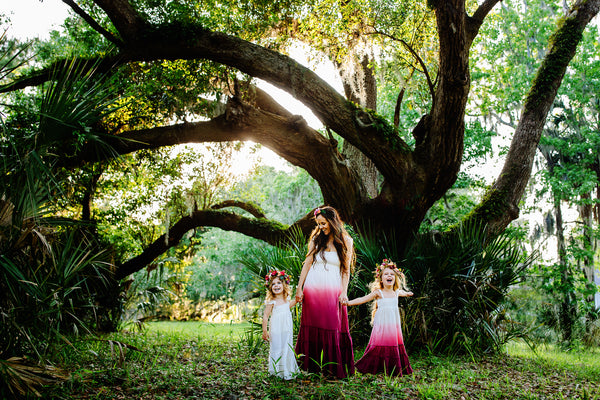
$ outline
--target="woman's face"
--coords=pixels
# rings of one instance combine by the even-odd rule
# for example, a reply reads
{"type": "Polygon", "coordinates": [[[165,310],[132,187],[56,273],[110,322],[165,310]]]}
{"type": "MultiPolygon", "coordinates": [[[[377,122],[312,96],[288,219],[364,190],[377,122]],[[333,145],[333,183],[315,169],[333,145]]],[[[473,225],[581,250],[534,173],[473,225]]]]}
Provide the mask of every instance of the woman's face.
{"type": "Polygon", "coordinates": [[[277,295],[282,293],[283,291],[283,285],[281,281],[278,277],[272,279],[271,290],[273,294],[277,295]]]}
{"type": "Polygon", "coordinates": [[[326,235],[329,235],[330,231],[330,225],[326,218],[325,219],[322,215],[318,215],[316,218],[317,227],[326,235]]]}
{"type": "Polygon", "coordinates": [[[393,287],[395,280],[395,274],[393,270],[389,268],[387,268],[382,272],[381,276],[381,280],[385,288],[386,287],[393,287]]]}

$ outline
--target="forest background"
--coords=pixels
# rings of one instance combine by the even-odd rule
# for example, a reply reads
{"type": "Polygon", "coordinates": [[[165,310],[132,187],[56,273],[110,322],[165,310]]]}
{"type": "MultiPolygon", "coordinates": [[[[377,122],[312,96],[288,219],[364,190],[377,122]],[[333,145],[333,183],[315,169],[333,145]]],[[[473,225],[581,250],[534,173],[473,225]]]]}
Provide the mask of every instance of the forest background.
{"type": "MultiPolygon", "coordinates": [[[[107,18],[93,2],[83,2],[48,39],[23,42],[5,35],[2,42],[3,142],[2,252],[3,290],[2,358],[28,355],[47,361],[73,332],[119,330],[154,319],[221,321],[257,321],[263,294],[262,277],[269,268],[285,268],[297,276],[305,249],[305,233],[314,207],[337,200],[357,244],[357,267],[351,287],[351,298],[365,292],[374,263],[388,256],[404,264],[417,301],[403,303],[408,349],[447,353],[494,353],[516,336],[532,343],[556,343],[566,349],[598,345],[600,340],[597,249],[598,229],[598,155],[600,71],[597,24],[587,25],[543,124],[531,179],[519,201],[520,217],[493,235],[477,224],[465,224],[491,188],[522,116],[528,90],[547,55],[552,35],[574,2],[504,1],[491,10],[469,50],[470,92],[465,108],[464,141],[459,170],[409,231],[414,237],[386,226],[362,224],[357,215],[376,206],[369,200],[399,197],[389,176],[374,174],[373,188],[364,177],[356,186],[370,192],[364,206],[351,212],[317,173],[281,158],[266,166],[264,147],[251,141],[180,144],[124,152],[108,138],[135,130],[146,131],[171,123],[191,124],[236,110],[220,100],[265,101],[261,92],[271,88],[223,64],[183,60],[134,60],[111,77],[100,61],[83,66],[76,61],[111,54],[115,45],[101,28],[117,21],[104,2],[97,2],[111,18],[107,18]],[[238,207],[233,214],[267,219],[268,226],[243,235],[241,225],[195,224],[147,261],[120,275],[118,269],[169,239],[178,223],[199,211],[238,207]],[[278,230],[280,223],[288,238],[284,245],[262,233],[278,230]],[[100,22],[100,28],[83,19],[82,14],[100,22]],[[99,161],[90,162],[90,142],[99,161]],[[247,167],[236,170],[243,159],[247,167]]],[[[229,28],[248,40],[307,58],[302,60],[309,68],[330,63],[329,73],[344,72],[350,57],[336,39],[352,41],[340,33],[346,29],[391,42],[377,42],[354,77],[370,71],[376,84],[376,100],[360,97],[360,86],[352,89],[342,75],[337,90],[360,106],[377,110],[378,117],[364,117],[363,122],[383,117],[410,149],[418,149],[417,120],[435,107],[433,89],[443,87],[440,68],[435,37],[435,4],[403,5],[395,15],[383,3],[359,2],[341,9],[336,2],[315,2],[315,15],[304,15],[291,3],[228,5],[228,13],[203,14],[186,2],[178,6],[138,2],[143,15],[173,33],[173,22],[200,15],[206,27],[229,28]],[[329,18],[339,12],[345,22],[325,33],[315,17],[329,18]],[[360,12],[373,6],[374,31],[362,30],[360,12]],[[285,10],[305,17],[297,31],[287,24],[285,10]]],[[[329,128],[336,124],[321,115],[324,124],[311,126],[342,154],[348,155],[343,134],[329,128]]],[[[351,314],[358,344],[364,344],[369,331],[366,307],[351,314]]],[[[137,144],[142,140],[129,135],[125,142],[137,144]]],[[[406,216],[389,214],[398,222],[406,216]]]]}

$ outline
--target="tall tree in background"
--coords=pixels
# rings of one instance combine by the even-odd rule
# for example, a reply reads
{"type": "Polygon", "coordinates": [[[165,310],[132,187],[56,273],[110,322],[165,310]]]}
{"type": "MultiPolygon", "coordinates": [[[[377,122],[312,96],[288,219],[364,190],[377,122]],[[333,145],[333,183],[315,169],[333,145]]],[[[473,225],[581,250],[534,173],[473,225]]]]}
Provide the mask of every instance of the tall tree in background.
{"type": "MultiPolygon", "coordinates": [[[[549,313],[545,306],[545,319],[560,330],[565,341],[569,343],[575,325],[580,316],[599,306],[600,296],[593,294],[598,281],[594,260],[597,256],[598,199],[598,144],[600,129],[598,119],[599,63],[595,56],[599,52],[597,27],[592,26],[584,35],[580,45],[553,103],[538,146],[540,169],[534,195],[541,199],[544,194],[549,194],[551,211],[546,214],[552,223],[543,225],[552,229],[546,233],[556,238],[556,250],[549,254],[558,261],[543,268],[545,280],[542,285],[551,297],[556,299],[556,313],[549,313]],[[575,221],[564,220],[562,208],[566,205],[578,210],[579,218],[575,221]],[[582,299],[586,299],[587,305],[583,304],[582,299]]],[[[552,23],[546,16],[558,16],[565,12],[566,4],[530,1],[504,1],[498,17],[485,27],[484,32],[493,38],[504,37],[511,38],[508,42],[493,40],[480,44],[486,50],[475,53],[473,72],[476,82],[471,113],[484,118],[496,129],[515,130],[522,111],[522,99],[517,89],[531,81],[535,71],[545,55],[547,40],[551,33],[552,23]],[[512,67],[499,69],[492,67],[492,63],[501,63],[512,67]]],[[[546,212],[542,207],[543,201],[535,201],[537,211],[546,212]]]]}
{"type": "MultiPolygon", "coordinates": [[[[395,3],[319,1],[307,3],[281,2],[207,2],[149,3],[120,0],[95,0],[79,5],[74,0],[63,0],[104,40],[115,46],[113,51],[94,53],[106,70],[123,65],[130,78],[149,73],[157,65],[166,65],[175,84],[158,87],[161,103],[176,98],[168,112],[186,117],[194,110],[206,120],[168,125],[168,118],[136,124],[133,118],[124,118],[121,123],[106,126],[115,139],[110,144],[119,154],[189,142],[252,140],[263,144],[291,163],[306,170],[318,183],[325,202],[339,209],[345,221],[356,226],[367,224],[379,230],[395,229],[401,245],[417,231],[427,211],[454,183],[461,165],[464,140],[464,118],[470,87],[469,52],[483,22],[499,0],[483,0],[478,6],[462,0],[395,3]],[[376,113],[377,65],[384,71],[381,61],[407,69],[395,77],[400,83],[416,75],[429,94],[428,107],[410,132],[401,130],[376,113]],[[301,40],[333,60],[344,83],[345,97],[312,71],[285,55],[283,44],[292,37],[301,40]],[[309,108],[325,126],[326,135],[310,128],[302,118],[283,108],[263,92],[248,84],[248,78],[260,78],[290,93],[309,108]],[[207,95],[203,101],[189,94],[200,88],[207,95]],[[434,25],[437,32],[437,41],[430,42],[434,25]],[[436,58],[427,52],[436,48],[436,58]],[[379,173],[384,181],[377,185],[379,173]]],[[[472,212],[467,221],[485,223],[492,235],[502,231],[520,214],[518,206],[530,176],[535,152],[550,108],[587,23],[599,12],[600,0],[575,1],[558,24],[526,97],[502,171],[480,204],[472,212]]],[[[175,222],[168,233],[150,245],[143,253],[121,264],[116,277],[123,277],[146,266],[153,258],[175,245],[185,232],[199,226],[213,226],[236,231],[273,243],[280,243],[296,225],[306,232],[310,227],[310,213],[290,226],[271,221],[258,211],[247,217],[216,209],[201,209],[175,222]]],[[[4,93],[48,81],[49,67],[29,74],[0,87],[4,93]]],[[[100,154],[84,149],[66,161],[72,166],[101,159],[100,154]]],[[[397,108],[401,108],[404,86],[399,86],[397,108]]],[[[250,210],[246,204],[235,205],[250,210]]]]}

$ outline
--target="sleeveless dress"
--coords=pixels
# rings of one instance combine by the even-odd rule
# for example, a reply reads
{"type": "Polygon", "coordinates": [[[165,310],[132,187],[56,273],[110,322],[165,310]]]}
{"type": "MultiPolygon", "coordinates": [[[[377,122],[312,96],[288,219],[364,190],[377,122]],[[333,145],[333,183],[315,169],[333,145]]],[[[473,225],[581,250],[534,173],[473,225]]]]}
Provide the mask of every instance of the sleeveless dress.
{"type": "Polygon", "coordinates": [[[315,255],[313,264],[307,274],[303,289],[303,295],[301,321],[296,347],[296,353],[300,358],[300,367],[304,370],[311,372],[320,372],[340,378],[344,378],[354,373],[354,358],[351,338],[348,324],[347,307],[340,304],[339,299],[342,289],[342,282],[340,272],[340,261],[336,251],[325,251],[315,255]]]}
{"type": "Polygon", "coordinates": [[[365,352],[361,359],[356,362],[356,369],[362,373],[368,373],[375,374],[383,372],[388,375],[405,375],[413,373],[404,345],[397,296],[389,298],[384,298],[382,292],[380,291],[381,298],[377,299],[377,309],[374,316],[372,332],[365,352]]]}
{"type": "Polygon", "coordinates": [[[268,372],[272,375],[276,375],[284,379],[292,379],[298,371],[298,368],[293,348],[293,321],[289,303],[288,301],[280,305],[276,305],[274,300],[266,304],[274,304],[270,319],[270,346],[268,362],[268,372]]]}

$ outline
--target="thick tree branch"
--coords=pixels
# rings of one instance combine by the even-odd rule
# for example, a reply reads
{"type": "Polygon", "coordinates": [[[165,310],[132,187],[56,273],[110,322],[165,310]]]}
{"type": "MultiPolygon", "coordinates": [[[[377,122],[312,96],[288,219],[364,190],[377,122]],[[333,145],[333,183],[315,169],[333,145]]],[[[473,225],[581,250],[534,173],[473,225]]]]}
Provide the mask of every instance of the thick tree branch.
{"type": "MultiPolygon", "coordinates": [[[[122,35],[126,45],[120,53],[119,63],[142,61],[190,59],[206,59],[232,66],[254,77],[259,78],[287,91],[310,108],[325,125],[339,134],[373,160],[381,159],[383,153],[385,161],[378,162],[377,168],[392,181],[396,181],[397,170],[390,167],[390,160],[403,158],[404,152],[391,151],[400,148],[408,151],[408,147],[397,134],[390,134],[384,129],[371,129],[366,135],[356,117],[363,112],[346,99],[314,72],[287,56],[236,37],[210,31],[200,26],[185,25],[179,27],[175,24],[151,27],[138,21],[139,15],[126,7],[122,10],[118,4],[127,3],[127,0],[96,0],[97,4],[101,5],[121,33],[128,25],[128,20],[133,19],[128,35],[122,35]]],[[[42,73],[28,83],[40,83],[48,76],[42,73]]],[[[0,89],[6,91],[24,86],[22,84],[7,86],[0,89]]],[[[402,181],[396,183],[401,186],[402,181]]]]}
{"type": "Polygon", "coordinates": [[[266,216],[262,210],[255,204],[239,201],[232,200],[228,200],[211,206],[211,209],[215,210],[225,208],[232,207],[236,207],[245,210],[256,218],[266,218],[266,216]]]}
{"type": "Polygon", "coordinates": [[[117,30],[121,35],[122,39],[129,45],[134,44],[130,42],[137,40],[139,34],[147,29],[149,25],[131,4],[129,0],[94,0],[94,2],[102,8],[106,13],[117,30]]]}
{"type": "MultiPolygon", "coordinates": [[[[336,204],[340,210],[351,210],[362,200],[364,196],[351,168],[340,158],[336,148],[332,147],[328,139],[307,125],[303,118],[299,116],[284,117],[253,107],[234,98],[229,101],[225,113],[211,120],[126,132],[113,138],[105,140],[117,154],[125,154],[144,149],[152,149],[186,143],[194,143],[251,140],[264,145],[291,163],[307,171],[319,184],[324,194],[324,201],[329,204],[336,204]],[[342,189],[338,182],[348,182],[342,189]]],[[[83,149],[76,160],[72,160],[71,166],[84,162],[98,162],[103,155],[98,153],[93,147],[83,149]]],[[[344,218],[350,217],[341,211],[344,218]]]]}
{"type": "MultiPolygon", "coordinates": [[[[423,117],[413,132],[417,140],[414,153],[414,160],[421,170],[421,186],[415,188],[417,193],[427,193],[426,197],[419,201],[418,208],[427,209],[449,189],[457,178],[462,160],[464,137],[464,116],[470,87],[469,60],[469,51],[466,45],[465,20],[466,16],[464,0],[444,0],[429,3],[434,7],[439,39],[439,58],[438,81],[433,98],[431,112],[423,117]]],[[[394,182],[388,182],[393,186],[394,182]]]]}
{"type": "Polygon", "coordinates": [[[76,58],[72,64],[67,61],[70,59],[64,59],[58,60],[46,67],[40,70],[32,72],[30,75],[18,78],[16,80],[0,86],[0,93],[5,93],[23,89],[29,87],[41,85],[51,79],[53,72],[60,68],[64,68],[68,65],[75,67],[80,71],[85,72],[92,70],[98,73],[105,73],[119,66],[127,61],[118,55],[110,55],[112,56],[88,58],[76,58]]]}
{"type": "Polygon", "coordinates": [[[549,51],[538,70],[531,89],[527,96],[504,166],[493,186],[489,189],[484,199],[468,219],[488,224],[492,234],[500,233],[510,222],[519,216],[518,204],[530,178],[534,157],[549,110],[555,98],[569,63],[575,54],[576,48],[582,37],[583,31],[592,18],[597,15],[600,9],[600,0],[577,1],[571,9],[553,37],[549,51]]]}
{"type": "Polygon", "coordinates": [[[503,0],[486,0],[481,3],[477,9],[471,17],[467,18],[467,35],[468,46],[469,48],[474,39],[476,37],[483,22],[486,17],[496,4],[503,0]]]}
{"type": "Polygon", "coordinates": [[[122,279],[135,272],[145,267],[170,248],[176,246],[187,232],[195,228],[204,226],[217,227],[221,229],[238,232],[250,237],[262,240],[270,244],[279,246],[292,241],[295,233],[299,230],[306,236],[314,226],[314,222],[307,215],[290,227],[264,218],[251,219],[229,212],[210,210],[200,210],[180,219],[169,229],[168,233],[161,236],[150,245],[139,255],[118,266],[115,275],[115,279],[122,279]]]}
{"type": "MultiPolygon", "coordinates": [[[[230,99],[224,113],[208,121],[178,124],[167,126],[125,132],[107,141],[117,154],[125,154],[144,149],[152,149],[186,143],[195,143],[251,140],[263,144],[293,164],[310,171],[314,171],[314,164],[324,166],[315,160],[317,157],[326,158],[337,158],[337,153],[332,153],[329,141],[318,132],[308,126],[302,117],[298,116],[284,117],[270,113],[241,102],[237,99],[230,99]]],[[[92,148],[84,148],[75,162],[92,161],[100,161],[103,155],[99,154],[92,148]]]]}

